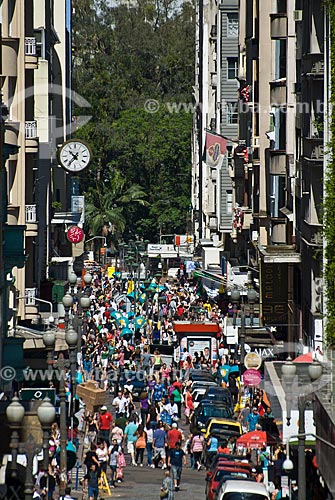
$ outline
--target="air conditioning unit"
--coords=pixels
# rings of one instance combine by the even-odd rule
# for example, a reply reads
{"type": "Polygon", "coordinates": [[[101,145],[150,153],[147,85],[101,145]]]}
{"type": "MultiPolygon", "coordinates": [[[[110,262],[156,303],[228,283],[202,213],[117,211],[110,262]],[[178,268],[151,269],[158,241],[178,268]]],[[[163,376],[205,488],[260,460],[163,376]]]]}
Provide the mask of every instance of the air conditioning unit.
{"type": "Polygon", "coordinates": [[[294,10],[293,13],[293,18],[295,22],[301,22],[302,20],[302,12],[304,11],[300,10],[294,10]]]}

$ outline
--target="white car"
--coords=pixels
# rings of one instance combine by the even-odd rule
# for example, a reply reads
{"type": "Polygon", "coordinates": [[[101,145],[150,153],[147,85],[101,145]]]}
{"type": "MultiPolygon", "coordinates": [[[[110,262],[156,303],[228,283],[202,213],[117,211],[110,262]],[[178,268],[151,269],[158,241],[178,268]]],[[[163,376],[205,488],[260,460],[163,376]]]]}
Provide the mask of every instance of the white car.
{"type": "Polygon", "coordinates": [[[241,480],[228,480],[223,483],[219,491],[217,496],[217,500],[269,500],[270,498],[269,494],[266,489],[265,484],[256,482],[241,480]]]}
{"type": "Polygon", "coordinates": [[[207,389],[205,388],[197,388],[192,394],[193,399],[194,409],[196,409],[197,408],[207,389]]]}

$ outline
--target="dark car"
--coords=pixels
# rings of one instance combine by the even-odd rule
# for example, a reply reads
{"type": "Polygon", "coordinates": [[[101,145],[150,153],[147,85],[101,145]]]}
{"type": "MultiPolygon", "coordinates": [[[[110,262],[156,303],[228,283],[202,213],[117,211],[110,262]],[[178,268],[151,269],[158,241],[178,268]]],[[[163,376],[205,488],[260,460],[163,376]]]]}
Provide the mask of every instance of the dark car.
{"type": "Polygon", "coordinates": [[[214,376],[213,375],[213,374],[206,370],[192,370],[189,375],[189,379],[193,381],[208,380],[215,382],[216,381],[214,376]]]}
{"type": "Polygon", "coordinates": [[[232,409],[233,407],[233,402],[232,398],[231,393],[227,388],[217,386],[217,387],[210,386],[206,391],[204,398],[209,400],[220,401],[226,405],[231,407],[232,409]]]}
{"type": "Polygon", "coordinates": [[[232,408],[224,404],[206,400],[202,400],[199,405],[194,412],[190,424],[190,431],[191,433],[200,431],[205,430],[207,421],[211,418],[222,418],[229,419],[233,418],[233,412],[232,408]]]}

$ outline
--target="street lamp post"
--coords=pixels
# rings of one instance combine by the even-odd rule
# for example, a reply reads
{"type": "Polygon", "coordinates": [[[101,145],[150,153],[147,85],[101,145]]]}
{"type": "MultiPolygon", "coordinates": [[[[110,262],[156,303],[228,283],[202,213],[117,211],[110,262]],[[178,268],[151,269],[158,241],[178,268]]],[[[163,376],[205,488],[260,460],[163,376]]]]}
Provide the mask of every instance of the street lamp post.
{"type": "MultiPolygon", "coordinates": [[[[41,451],[42,447],[44,451],[43,462],[47,469],[48,458],[47,449],[48,444],[45,445],[45,439],[43,439],[43,447],[39,446],[34,440],[30,433],[26,443],[19,443],[18,431],[24,418],[25,411],[18,398],[14,397],[11,404],[6,409],[6,415],[10,426],[13,430],[11,438],[12,458],[12,471],[16,471],[17,457],[18,453],[24,453],[27,459],[24,495],[24,500],[32,500],[34,483],[33,478],[33,464],[34,456],[41,451]]],[[[47,433],[47,429],[55,419],[55,408],[50,404],[50,400],[44,400],[37,411],[38,417],[43,429],[47,433]]]]}
{"type": "MultiPolygon", "coordinates": [[[[305,412],[308,401],[305,395],[299,393],[297,397],[298,401],[298,413],[299,417],[298,432],[298,500],[306,500],[306,470],[305,447],[305,412]]],[[[285,392],[287,405],[287,424],[289,427],[291,420],[292,384],[296,376],[297,370],[297,366],[289,360],[282,366],[282,376],[284,380],[286,388],[285,392]]],[[[308,368],[308,373],[311,381],[313,382],[320,378],[322,374],[322,365],[314,361],[308,368]]]]}
{"type": "Polygon", "coordinates": [[[73,299],[72,295],[68,292],[63,296],[62,301],[65,311],[65,326],[66,330],[68,328],[69,320],[69,312],[71,308],[73,305],[73,299]]]}

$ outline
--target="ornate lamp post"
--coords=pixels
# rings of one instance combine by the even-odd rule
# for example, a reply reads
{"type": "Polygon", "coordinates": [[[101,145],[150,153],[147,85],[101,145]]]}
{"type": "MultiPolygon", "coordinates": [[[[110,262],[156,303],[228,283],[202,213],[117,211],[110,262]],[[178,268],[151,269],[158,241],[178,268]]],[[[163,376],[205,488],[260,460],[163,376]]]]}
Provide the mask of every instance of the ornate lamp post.
{"type": "MultiPolygon", "coordinates": [[[[17,397],[14,397],[11,404],[6,408],[6,415],[9,423],[13,431],[11,438],[12,458],[12,471],[16,471],[17,457],[18,453],[24,453],[27,459],[25,485],[24,495],[24,500],[32,500],[33,496],[33,489],[34,485],[33,478],[33,464],[34,456],[41,451],[42,446],[36,444],[31,434],[28,437],[27,442],[23,443],[19,442],[18,432],[24,417],[25,412],[24,408],[19,401],[17,397]]],[[[50,401],[44,401],[40,406],[38,410],[38,417],[43,429],[47,432],[47,428],[55,420],[55,409],[50,403],[50,401]]],[[[47,455],[48,438],[45,446],[45,439],[43,444],[44,454],[44,467],[47,467],[48,453],[47,455]]]]}
{"type": "MultiPolygon", "coordinates": [[[[306,500],[306,468],[305,445],[305,440],[306,436],[305,429],[305,411],[309,401],[306,396],[306,395],[299,392],[298,397],[298,412],[299,416],[298,435],[298,500],[306,500]]],[[[292,385],[297,373],[297,366],[289,359],[281,368],[283,379],[285,383],[285,390],[287,409],[287,425],[290,426],[291,417],[292,385]]],[[[323,369],[321,364],[317,362],[313,362],[308,367],[308,374],[312,383],[317,380],[322,376],[323,369]]]]}
{"type": "Polygon", "coordinates": [[[53,352],[55,344],[55,333],[51,330],[46,330],[43,335],[43,341],[47,351],[47,368],[49,373],[51,373],[53,368],[53,352]]]}
{"type": "Polygon", "coordinates": [[[69,322],[69,312],[71,308],[73,305],[73,299],[72,295],[68,292],[63,296],[62,301],[65,311],[65,326],[67,329],[69,322]]]}

